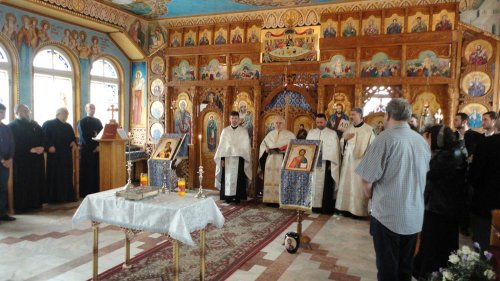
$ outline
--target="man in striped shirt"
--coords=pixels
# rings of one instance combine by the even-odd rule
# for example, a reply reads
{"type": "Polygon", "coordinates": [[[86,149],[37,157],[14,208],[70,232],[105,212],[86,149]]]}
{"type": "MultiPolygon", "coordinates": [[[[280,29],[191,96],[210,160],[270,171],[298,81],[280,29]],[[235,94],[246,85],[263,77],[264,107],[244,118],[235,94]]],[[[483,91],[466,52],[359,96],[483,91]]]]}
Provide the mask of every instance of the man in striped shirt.
{"type": "Polygon", "coordinates": [[[366,196],[372,199],[372,216],[370,226],[370,233],[373,237],[378,273],[378,280],[389,281],[411,281],[412,266],[417,234],[422,228],[424,212],[424,191],[431,153],[430,148],[422,136],[410,129],[408,122],[412,113],[411,106],[405,99],[393,99],[388,103],[384,118],[386,130],[380,134],[370,146],[356,172],[362,179],[362,185],[366,196]]]}

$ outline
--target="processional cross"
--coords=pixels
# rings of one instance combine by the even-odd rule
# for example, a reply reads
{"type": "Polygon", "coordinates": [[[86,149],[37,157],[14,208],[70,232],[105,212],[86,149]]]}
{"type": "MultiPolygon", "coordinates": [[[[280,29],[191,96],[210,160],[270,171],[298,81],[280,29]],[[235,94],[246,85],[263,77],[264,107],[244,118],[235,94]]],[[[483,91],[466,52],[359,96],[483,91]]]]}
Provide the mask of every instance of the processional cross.
{"type": "Polygon", "coordinates": [[[106,110],[111,112],[111,118],[110,123],[116,123],[116,120],[114,118],[114,112],[118,112],[119,110],[120,109],[116,108],[115,107],[113,104],[106,110]]]}

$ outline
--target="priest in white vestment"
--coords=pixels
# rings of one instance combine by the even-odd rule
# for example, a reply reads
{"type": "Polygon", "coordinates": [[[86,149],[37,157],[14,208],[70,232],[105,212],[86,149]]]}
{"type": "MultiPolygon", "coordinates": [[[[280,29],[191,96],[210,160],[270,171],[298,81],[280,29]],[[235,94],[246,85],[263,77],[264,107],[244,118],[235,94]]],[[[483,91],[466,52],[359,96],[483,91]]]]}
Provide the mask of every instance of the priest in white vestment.
{"type": "Polygon", "coordinates": [[[362,178],[357,175],[355,171],[362,159],[369,146],[375,139],[375,134],[371,126],[363,122],[363,113],[361,108],[354,108],[350,113],[351,126],[344,132],[340,142],[343,153],[343,160],[341,169],[339,187],[337,196],[336,207],[339,210],[348,212],[353,215],[363,217],[368,216],[368,198],[365,197],[362,186],[362,178]]]}
{"type": "Polygon", "coordinates": [[[239,203],[241,199],[246,201],[247,197],[246,188],[252,176],[251,155],[251,148],[250,139],[246,128],[239,126],[239,113],[236,111],[232,111],[230,117],[230,125],[222,130],[218,147],[214,158],[216,165],[216,180],[215,185],[220,191],[220,198],[228,203],[233,202],[239,203]]]}
{"type": "Polygon", "coordinates": [[[279,197],[281,178],[281,169],[284,156],[285,153],[290,140],[295,139],[295,135],[290,131],[286,130],[286,127],[284,118],[280,116],[275,122],[276,129],[268,133],[262,142],[259,149],[259,160],[261,164],[261,169],[264,168],[263,202],[268,203],[280,203],[280,197],[279,197]]]}
{"type": "Polygon", "coordinates": [[[335,187],[339,180],[340,155],[339,150],[339,142],[337,134],[334,130],[326,127],[327,122],[325,114],[317,114],[316,119],[316,128],[309,131],[306,140],[321,140],[322,162],[317,164],[314,171],[312,183],[313,197],[313,211],[317,211],[326,214],[333,214],[335,206],[335,187]]]}

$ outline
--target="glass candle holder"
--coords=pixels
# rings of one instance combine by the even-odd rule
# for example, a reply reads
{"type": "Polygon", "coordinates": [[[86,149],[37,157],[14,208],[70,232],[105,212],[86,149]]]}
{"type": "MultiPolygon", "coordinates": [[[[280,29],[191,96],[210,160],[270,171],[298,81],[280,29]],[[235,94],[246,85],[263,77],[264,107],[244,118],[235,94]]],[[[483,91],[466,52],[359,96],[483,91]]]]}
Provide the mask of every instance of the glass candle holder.
{"type": "Polygon", "coordinates": [[[185,179],[183,178],[179,178],[177,182],[178,188],[178,194],[179,196],[183,196],[185,195],[186,183],[185,179]]]}
{"type": "Polygon", "coordinates": [[[148,184],[148,174],[146,173],[141,173],[140,176],[140,186],[147,186],[148,184]]]}

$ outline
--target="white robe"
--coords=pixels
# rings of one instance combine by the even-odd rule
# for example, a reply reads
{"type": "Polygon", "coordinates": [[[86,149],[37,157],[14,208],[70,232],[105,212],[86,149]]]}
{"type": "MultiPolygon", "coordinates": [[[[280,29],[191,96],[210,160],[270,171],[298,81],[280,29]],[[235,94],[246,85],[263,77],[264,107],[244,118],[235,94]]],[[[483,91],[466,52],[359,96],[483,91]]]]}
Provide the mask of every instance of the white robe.
{"type": "MultiPolygon", "coordinates": [[[[281,183],[281,171],[284,154],[280,153],[269,154],[266,159],[264,175],[263,202],[268,203],[280,203],[280,199],[279,195],[281,183]]],[[[259,148],[259,160],[267,149],[279,148],[289,144],[290,139],[295,139],[295,136],[291,131],[285,130],[278,132],[278,130],[273,130],[266,135],[259,148]]]]}
{"type": "Polygon", "coordinates": [[[368,216],[368,198],[365,197],[362,186],[362,179],[354,172],[361,161],[368,147],[375,140],[375,135],[372,127],[366,123],[359,127],[350,126],[344,133],[343,135],[353,133],[354,137],[348,140],[346,146],[344,138],[341,139],[341,148],[344,148],[343,155],[344,156],[341,170],[339,186],[336,203],[336,208],[343,211],[347,211],[356,216],[368,216]]]}
{"type": "MultiPolygon", "coordinates": [[[[309,131],[306,140],[322,140],[322,161],[320,168],[317,164],[313,174],[312,182],[313,198],[313,208],[321,208],[322,204],[324,185],[326,161],[331,161],[331,175],[336,185],[338,184],[339,180],[340,155],[339,150],[339,142],[337,134],[334,130],[327,128],[320,130],[316,128],[309,131]]],[[[334,195],[335,197],[335,190],[334,195]]]]}
{"type": "MultiPolygon", "coordinates": [[[[238,171],[239,157],[244,158],[244,168],[245,174],[250,181],[252,177],[251,152],[250,138],[247,130],[239,125],[235,130],[230,125],[222,130],[218,147],[214,157],[216,168],[215,185],[219,190],[221,187],[222,169],[221,164],[221,159],[225,158],[225,196],[235,196],[236,194],[238,171]]],[[[247,188],[246,187],[239,187],[241,188],[247,188]]]]}

